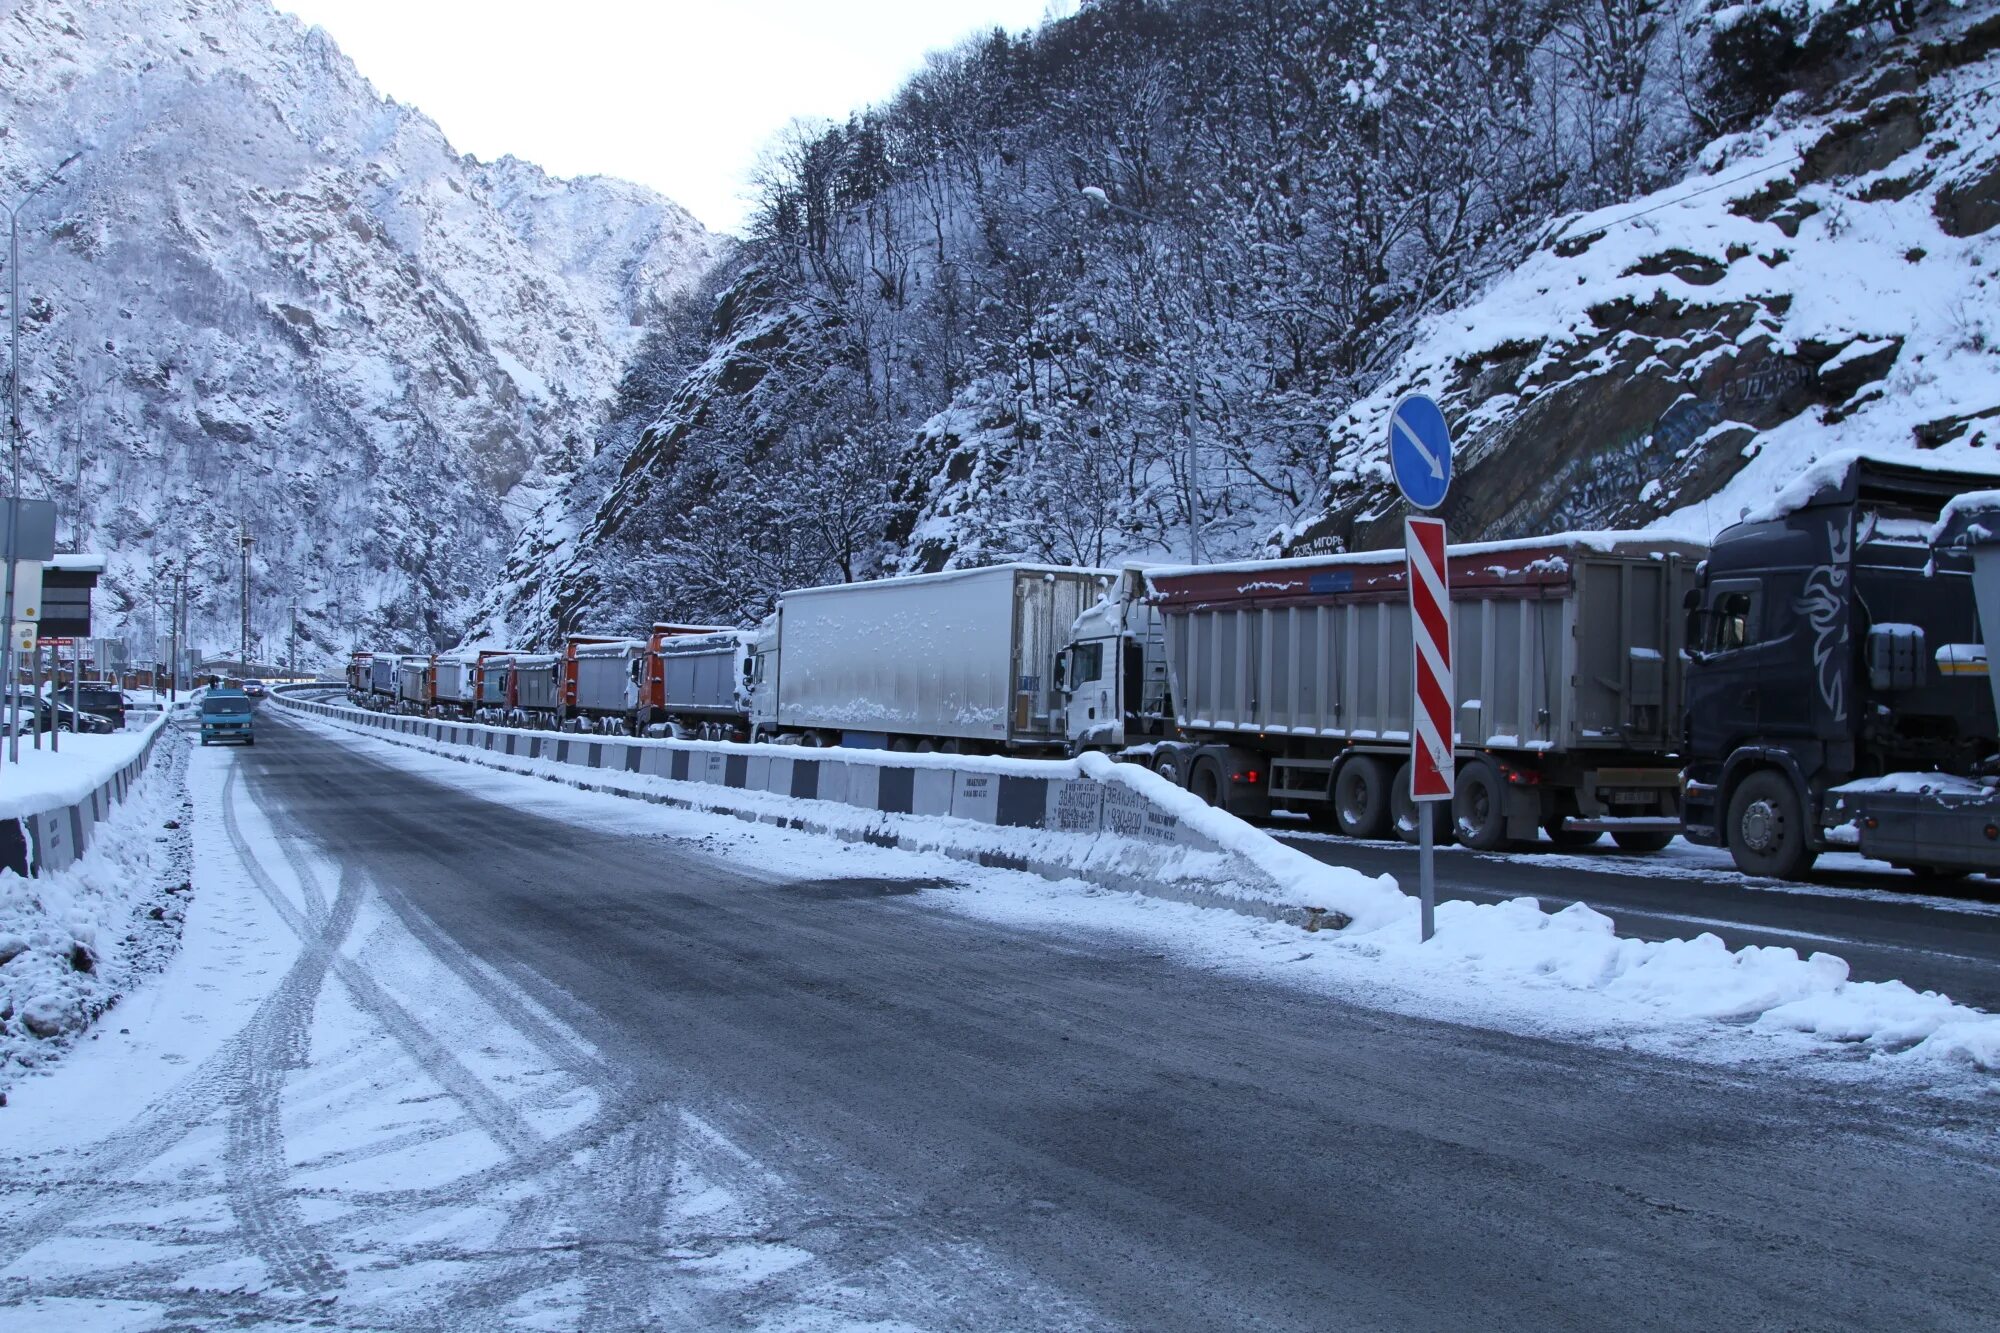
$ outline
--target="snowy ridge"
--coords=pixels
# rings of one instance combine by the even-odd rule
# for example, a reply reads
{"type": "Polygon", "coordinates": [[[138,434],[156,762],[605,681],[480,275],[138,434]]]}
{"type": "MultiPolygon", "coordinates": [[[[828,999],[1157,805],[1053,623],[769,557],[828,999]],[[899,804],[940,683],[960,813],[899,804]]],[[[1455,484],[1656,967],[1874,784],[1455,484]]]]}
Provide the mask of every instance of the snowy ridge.
{"type": "Polygon", "coordinates": [[[2000,16],[1954,10],[1942,28],[1895,48],[1818,105],[1794,93],[1757,129],[1710,143],[1689,180],[1614,207],[1556,221],[1534,254],[1466,307],[1431,318],[1385,381],[1330,427],[1334,471],[1318,512],[1273,534],[1271,547],[1296,551],[1376,546],[1392,509],[1380,442],[1395,400],[1414,389],[1437,395],[1454,421],[1461,475],[1446,511],[1466,537],[1515,537],[1581,522],[1710,534],[1771,499],[1815,463],[1841,452],[2000,473],[2000,206],[2000,16]]]}
{"type": "MultiPolygon", "coordinates": [[[[29,492],[58,500],[62,544],[107,551],[112,561],[98,604],[144,653],[161,620],[154,607],[165,562],[190,558],[196,587],[234,580],[239,525],[252,536],[253,633],[278,652],[296,598],[305,660],[330,660],[353,642],[388,638],[429,648],[447,639],[496,568],[512,532],[591,455],[593,433],[644,321],[701,277],[721,245],[676,205],[621,181],[559,181],[512,159],[486,165],[456,153],[430,119],[375,92],[326,36],[258,1],[24,0],[0,16],[0,117],[14,129],[0,144],[0,181],[24,191],[77,147],[86,155],[24,213],[24,404],[29,492]]],[[[195,641],[234,640],[234,606],[209,595],[193,611],[195,641]]]]}

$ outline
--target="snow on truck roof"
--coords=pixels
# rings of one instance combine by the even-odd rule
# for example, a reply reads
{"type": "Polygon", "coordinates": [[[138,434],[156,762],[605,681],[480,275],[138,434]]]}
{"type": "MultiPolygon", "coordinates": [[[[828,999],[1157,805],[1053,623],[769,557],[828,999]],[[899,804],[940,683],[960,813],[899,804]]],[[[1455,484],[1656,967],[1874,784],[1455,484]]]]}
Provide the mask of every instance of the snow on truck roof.
{"type": "MultiPolygon", "coordinates": [[[[1455,558],[1547,550],[1552,547],[1578,553],[1628,554],[1637,551],[1659,551],[1663,553],[1687,553],[1685,548],[1704,551],[1707,543],[1690,534],[1624,530],[1555,533],[1534,537],[1470,543],[1451,543],[1447,553],[1455,558]]],[[[1405,558],[1402,546],[1362,551],[1197,565],[1137,565],[1148,578],[1173,578],[1207,574],[1260,573],[1324,568],[1328,566],[1372,564],[1405,558]]]]}
{"type": "Polygon", "coordinates": [[[1002,572],[1036,574],[1067,577],[1116,578],[1116,570],[1084,567],[1069,567],[1029,563],[1011,563],[956,570],[951,570],[792,590],[783,593],[780,599],[812,594],[827,593],[859,588],[869,588],[945,582],[988,577],[1002,572]]]}

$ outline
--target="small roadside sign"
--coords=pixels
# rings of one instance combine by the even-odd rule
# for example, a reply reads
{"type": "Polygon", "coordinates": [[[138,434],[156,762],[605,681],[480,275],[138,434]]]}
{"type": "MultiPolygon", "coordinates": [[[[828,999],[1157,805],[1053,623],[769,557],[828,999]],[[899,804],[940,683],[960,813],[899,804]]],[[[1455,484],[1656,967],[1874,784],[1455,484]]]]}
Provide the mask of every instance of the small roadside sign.
{"type": "Polygon", "coordinates": [[[25,654],[35,652],[37,644],[37,627],[34,622],[20,621],[14,623],[11,641],[14,651],[25,654]]]}
{"type": "Polygon", "coordinates": [[[1399,400],[1391,414],[1388,438],[1391,471],[1397,487],[1410,505],[1425,512],[1441,506],[1450,486],[1453,460],[1451,435],[1440,406],[1426,394],[1412,393],[1399,400]]]}
{"type": "MultiPolygon", "coordinates": [[[[1452,801],[1455,784],[1454,688],[1452,674],[1451,610],[1446,524],[1440,518],[1406,516],[1406,580],[1410,591],[1413,646],[1413,723],[1409,786],[1419,831],[1420,937],[1426,942],[1433,936],[1435,897],[1433,803],[1452,801]]],[[[1414,393],[1400,399],[1391,413],[1387,441],[1392,475],[1405,500],[1415,509],[1428,512],[1442,506],[1451,485],[1453,456],[1451,435],[1441,407],[1427,395],[1414,393]]]]}

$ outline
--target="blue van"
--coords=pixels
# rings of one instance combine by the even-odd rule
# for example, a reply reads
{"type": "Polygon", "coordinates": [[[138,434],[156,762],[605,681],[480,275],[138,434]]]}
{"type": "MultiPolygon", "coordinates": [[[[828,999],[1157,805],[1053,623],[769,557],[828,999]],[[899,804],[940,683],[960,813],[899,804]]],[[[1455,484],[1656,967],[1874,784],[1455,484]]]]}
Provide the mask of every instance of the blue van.
{"type": "Polygon", "coordinates": [[[205,746],[217,740],[254,746],[253,723],[253,706],[249,697],[239,689],[217,688],[208,691],[201,703],[200,743],[205,746]]]}

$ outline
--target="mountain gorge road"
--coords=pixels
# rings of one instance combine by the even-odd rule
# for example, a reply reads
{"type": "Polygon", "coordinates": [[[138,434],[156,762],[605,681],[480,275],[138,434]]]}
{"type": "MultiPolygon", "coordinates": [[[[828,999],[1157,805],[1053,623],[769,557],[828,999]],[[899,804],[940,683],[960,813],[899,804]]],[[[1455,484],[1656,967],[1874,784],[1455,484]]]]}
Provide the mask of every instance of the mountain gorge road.
{"type": "MultiPolygon", "coordinates": [[[[1967,1327],[1991,1318],[1997,1168],[1987,1104],[1763,1070],[1740,1072],[1376,1012],[1163,959],[1125,940],[1002,927],[947,911],[951,884],[840,877],[792,880],[684,841],[558,821],[455,789],[264,711],[259,747],[232,755],[233,801],[250,803],[292,849],[310,848],[338,870],[300,922],[309,943],[284,984],[334,978],[320,1005],[351,1004],[461,1111],[409,1140],[409,1162],[437,1150],[427,1132],[478,1141],[489,1162],[453,1183],[427,1187],[416,1170],[341,1199],[400,1258],[413,1327],[503,1327],[539,1308],[569,1310],[577,1327],[897,1328],[1967,1327]],[[519,1070],[496,1079],[482,1051],[529,1049],[519,1070]],[[427,968],[441,978],[427,1006],[407,980],[427,968]],[[444,995],[462,990],[482,1016],[456,1015],[444,995]]],[[[243,1292],[188,1309],[248,1321],[308,1316],[346,1327],[379,1326],[348,1298],[361,1272],[284,1134],[307,1124],[285,1083],[333,1077],[302,1063],[297,1009],[263,1012],[228,1085],[227,1152],[267,1163],[229,1198],[243,1246],[272,1274],[243,1292]]],[[[27,1167],[11,1169],[4,1292],[155,1300],[175,1283],[156,1258],[35,1287],[31,1248],[66,1233],[20,1220],[27,1167]]]]}

